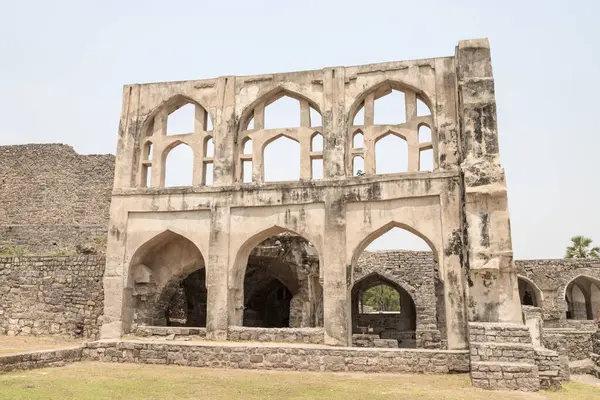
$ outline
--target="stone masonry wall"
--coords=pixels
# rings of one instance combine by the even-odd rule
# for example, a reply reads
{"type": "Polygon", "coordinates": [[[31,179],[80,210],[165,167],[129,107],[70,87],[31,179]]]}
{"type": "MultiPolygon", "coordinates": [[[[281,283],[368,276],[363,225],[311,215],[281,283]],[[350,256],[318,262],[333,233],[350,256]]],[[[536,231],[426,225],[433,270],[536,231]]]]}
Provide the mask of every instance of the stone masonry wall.
{"type": "Polygon", "coordinates": [[[103,310],[103,301],[104,297],[102,280],[106,261],[103,256],[88,255],[86,256],[58,257],[44,257],[0,258],[0,334],[16,335],[21,334],[43,335],[50,334],[96,338],[99,332],[100,320],[103,310]]]}
{"type": "Polygon", "coordinates": [[[99,341],[86,344],[82,354],[83,359],[112,362],[122,362],[156,364],[170,364],[200,367],[256,369],[278,369],[302,371],[333,371],[364,372],[409,373],[436,373],[465,372],[469,371],[469,362],[468,351],[426,350],[343,348],[316,346],[295,346],[283,347],[275,345],[211,345],[207,343],[198,343],[182,342],[169,344],[152,342],[131,341],[123,342],[99,341]]]}
{"type": "Polygon", "coordinates": [[[544,321],[544,326],[553,328],[564,327],[569,327],[577,321],[567,321],[566,317],[567,305],[564,298],[565,289],[572,280],[581,275],[600,280],[600,260],[596,259],[551,259],[545,260],[542,259],[538,260],[516,260],[515,264],[518,274],[527,278],[533,282],[542,293],[543,299],[539,305],[542,310],[544,321]]]}
{"type": "Polygon", "coordinates": [[[0,356],[0,372],[7,372],[17,370],[27,370],[37,368],[62,366],[72,362],[79,361],[81,360],[82,352],[82,347],[76,347],[65,349],[44,351],[40,351],[10,355],[0,356]]]}
{"type": "Polygon", "coordinates": [[[84,246],[92,244],[104,252],[114,174],[115,160],[114,155],[78,155],[71,146],[60,144],[28,144],[26,145],[0,146],[0,240],[0,252],[5,254],[16,249],[23,250],[28,254],[45,255],[55,255],[59,253],[74,253],[77,245],[84,246]]]}
{"type": "Polygon", "coordinates": [[[567,329],[544,329],[543,334],[543,343],[544,347],[548,348],[568,357],[570,361],[588,359],[593,351],[593,340],[595,333],[594,331],[579,331],[567,329]]]}
{"type": "Polygon", "coordinates": [[[353,283],[371,274],[376,273],[388,279],[402,287],[410,294],[414,301],[417,315],[417,329],[436,329],[436,301],[434,284],[435,264],[432,252],[402,251],[365,251],[361,255],[353,271],[353,283]]]}

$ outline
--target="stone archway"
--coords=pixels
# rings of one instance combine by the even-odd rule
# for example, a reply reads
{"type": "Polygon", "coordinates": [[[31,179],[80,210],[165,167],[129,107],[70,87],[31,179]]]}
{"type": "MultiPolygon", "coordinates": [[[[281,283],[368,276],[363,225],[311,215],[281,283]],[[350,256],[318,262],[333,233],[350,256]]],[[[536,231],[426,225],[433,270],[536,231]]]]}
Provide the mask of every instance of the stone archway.
{"type": "Polygon", "coordinates": [[[132,326],[142,325],[165,326],[170,325],[205,326],[206,318],[207,294],[205,280],[205,261],[198,247],[188,239],[181,235],[168,230],[154,237],[140,247],[132,258],[129,272],[132,289],[132,326]]]}

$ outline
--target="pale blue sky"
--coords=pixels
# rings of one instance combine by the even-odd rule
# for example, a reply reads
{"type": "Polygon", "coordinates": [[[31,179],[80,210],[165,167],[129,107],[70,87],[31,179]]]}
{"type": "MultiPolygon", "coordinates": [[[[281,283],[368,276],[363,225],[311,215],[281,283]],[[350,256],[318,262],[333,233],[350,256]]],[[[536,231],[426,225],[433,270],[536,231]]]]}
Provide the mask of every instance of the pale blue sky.
{"type": "Polygon", "coordinates": [[[123,83],[209,78],[224,75],[244,75],[452,55],[458,40],[483,37],[490,38],[496,86],[502,163],[507,173],[514,249],[516,258],[561,257],[571,235],[584,234],[600,242],[600,166],[600,130],[597,123],[600,89],[600,5],[594,1],[366,1],[168,1],[0,0],[0,115],[2,123],[0,144],[39,142],[61,142],[71,144],[81,153],[114,153],[123,83]]]}

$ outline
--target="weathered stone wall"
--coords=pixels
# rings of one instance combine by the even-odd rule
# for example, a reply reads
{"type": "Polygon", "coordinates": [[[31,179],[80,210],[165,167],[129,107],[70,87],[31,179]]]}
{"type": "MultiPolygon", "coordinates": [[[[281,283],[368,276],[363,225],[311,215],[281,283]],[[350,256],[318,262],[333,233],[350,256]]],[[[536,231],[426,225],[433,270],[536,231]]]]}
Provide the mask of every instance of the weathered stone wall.
{"type": "Polygon", "coordinates": [[[571,361],[587,359],[593,351],[593,339],[596,331],[579,331],[568,329],[555,329],[549,328],[543,330],[543,345],[547,348],[556,351],[561,354],[568,356],[569,360],[571,361]]]}
{"type": "Polygon", "coordinates": [[[542,259],[540,260],[516,260],[515,264],[519,275],[526,278],[535,284],[538,298],[542,298],[538,306],[542,309],[545,327],[557,328],[562,327],[575,327],[574,324],[589,324],[584,321],[580,322],[572,320],[566,321],[567,304],[565,300],[565,290],[571,281],[580,276],[586,276],[600,281],[600,260],[596,259],[542,259]]]}
{"type": "Polygon", "coordinates": [[[303,343],[322,344],[324,340],[324,333],[323,328],[266,328],[248,327],[230,326],[228,330],[228,339],[234,341],[276,342],[283,343],[303,343]]]}
{"type": "Polygon", "coordinates": [[[278,369],[304,371],[386,372],[391,373],[434,373],[467,372],[469,368],[468,351],[384,349],[336,348],[317,346],[296,346],[292,347],[236,345],[221,345],[177,343],[170,344],[134,341],[121,342],[109,341],[100,341],[86,344],[83,354],[84,359],[100,361],[163,364],[171,364],[202,367],[256,369],[278,369]]]}
{"type": "Polygon", "coordinates": [[[88,255],[86,256],[60,257],[44,257],[0,258],[0,333],[13,335],[22,334],[31,334],[35,335],[52,334],[96,338],[99,332],[100,320],[103,310],[103,301],[104,297],[102,280],[106,260],[102,256],[88,255]]]}
{"type": "Polygon", "coordinates": [[[27,370],[36,368],[56,366],[62,366],[72,362],[81,360],[82,352],[83,347],[73,347],[75,348],[45,351],[41,351],[0,356],[0,372],[7,372],[17,370],[27,370]]]}
{"type": "Polygon", "coordinates": [[[75,253],[77,245],[85,247],[93,245],[104,253],[115,164],[115,155],[78,155],[71,146],[60,144],[28,144],[26,145],[0,146],[0,240],[0,253],[7,253],[15,250],[38,255],[55,255],[59,253],[75,253]]]}
{"type": "MultiPolygon", "coordinates": [[[[355,283],[366,277],[377,274],[401,287],[411,296],[415,306],[417,330],[439,330],[438,326],[446,323],[438,320],[438,310],[443,310],[443,297],[440,302],[436,297],[435,283],[437,271],[436,264],[432,252],[408,251],[399,251],[389,250],[387,251],[366,251],[362,253],[353,271],[353,282],[355,283]],[[442,307],[438,307],[441,302],[442,307]]],[[[395,326],[407,326],[407,321],[398,316],[394,317],[385,317],[399,319],[395,326]]],[[[374,317],[362,315],[361,319],[374,317]]]]}

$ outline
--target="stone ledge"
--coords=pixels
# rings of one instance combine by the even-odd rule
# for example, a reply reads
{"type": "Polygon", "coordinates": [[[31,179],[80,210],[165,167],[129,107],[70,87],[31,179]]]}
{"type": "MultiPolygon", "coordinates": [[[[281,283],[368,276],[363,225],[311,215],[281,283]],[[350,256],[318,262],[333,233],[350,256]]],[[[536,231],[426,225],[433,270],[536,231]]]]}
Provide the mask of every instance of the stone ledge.
{"type": "Polygon", "coordinates": [[[69,348],[56,350],[40,351],[15,354],[0,356],[0,372],[7,372],[15,370],[25,370],[43,367],[54,366],[62,366],[70,362],[81,361],[83,346],[69,348]]]}
{"type": "Polygon", "coordinates": [[[196,327],[174,327],[152,326],[137,326],[134,332],[134,335],[140,337],[163,340],[194,340],[206,338],[206,328],[196,327]]]}
{"type": "Polygon", "coordinates": [[[320,344],[324,343],[324,328],[262,328],[250,327],[230,326],[228,329],[228,340],[235,341],[275,342],[284,343],[305,343],[320,344]]]}
{"type": "Polygon", "coordinates": [[[469,368],[468,351],[390,349],[364,348],[339,348],[320,345],[294,345],[278,346],[268,343],[243,344],[199,342],[193,343],[189,342],[100,341],[86,343],[83,353],[83,359],[96,361],[186,365],[200,367],[258,369],[279,369],[305,371],[343,371],[417,373],[436,373],[467,372],[469,368]]]}

